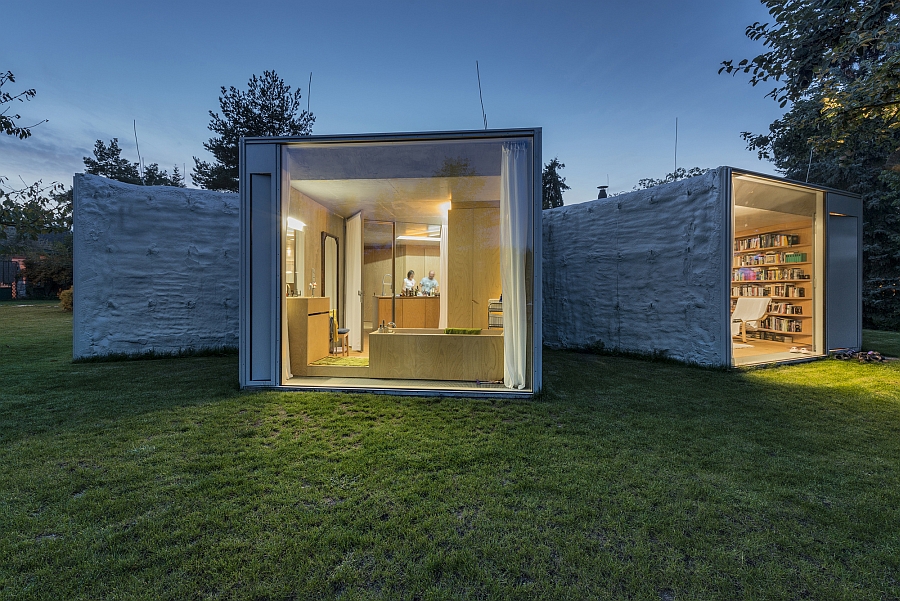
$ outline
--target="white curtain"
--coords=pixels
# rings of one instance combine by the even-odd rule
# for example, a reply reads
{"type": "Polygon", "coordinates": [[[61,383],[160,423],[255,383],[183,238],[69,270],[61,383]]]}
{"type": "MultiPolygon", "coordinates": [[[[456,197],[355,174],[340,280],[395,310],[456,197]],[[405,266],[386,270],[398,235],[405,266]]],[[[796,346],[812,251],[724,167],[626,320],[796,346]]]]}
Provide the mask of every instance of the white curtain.
{"type": "Polygon", "coordinates": [[[448,290],[447,285],[448,279],[448,229],[447,225],[442,225],[441,228],[439,253],[440,251],[439,264],[440,273],[439,286],[440,295],[439,300],[439,328],[443,329],[447,328],[448,304],[448,290]]]}
{"type": "MultiPolygon", "coordinates": [[[[287,288],[286,284],[282,284],[282,289],[280,293],[282,295],[280,323],[281,321],[281,334],[282,347],[281,360],[281,383],[284,384],[293,377],[291,369],[289,333],[287,314],[287,288]]],[[[282,282],[287,268],[287,261],[285,248],[285,244],[287,233],[287,216],[290,215],[290,194],[284,194],[282,200],[281,246],[282,245],[280,272],[282,274],[278,281],[282,282]]]]}
{"type": "Polygon", "coordinates": [[[526,385],[527,353],[527,334],[525,276],[525,264],[527,245],[527,237],[532,207],[529,201],[530,181],[528,144],[524,142],[504,142],[502,149],[500,206],[500,265],[502,292],[504,350],[504,383],[507,388],[523,389],[526,385]]]}
{"type": "Polygon", "coordinates": [[[349,347],[356,351],[362,351],[362,264],[362,214],[358,213],[348,219],[346,223],[345,266],[345,323],[341,326],[349,329],[349,347]]]}

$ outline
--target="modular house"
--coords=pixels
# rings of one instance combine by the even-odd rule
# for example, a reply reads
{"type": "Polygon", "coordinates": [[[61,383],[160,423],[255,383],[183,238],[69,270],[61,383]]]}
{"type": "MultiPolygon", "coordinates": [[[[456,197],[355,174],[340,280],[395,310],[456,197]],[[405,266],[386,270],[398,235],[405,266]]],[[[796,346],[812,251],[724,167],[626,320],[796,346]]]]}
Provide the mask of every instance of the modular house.
{"type": "Polygon", "coordinates": [[[530,396],[541,388],[541,129],[242,139],[240,146],[240,385],[295,389],[389,391],[393,393],[530,396]]]}
{"type": "Polygon", "coordinates": [[[561,348],[602,348],[665,356],[702,365],[752,365],[821,357],[835,349],[861,346],[862,204],[858,195],[722,166],[695,178],[543,212],[543,336],[546,345],[561,348]]]}

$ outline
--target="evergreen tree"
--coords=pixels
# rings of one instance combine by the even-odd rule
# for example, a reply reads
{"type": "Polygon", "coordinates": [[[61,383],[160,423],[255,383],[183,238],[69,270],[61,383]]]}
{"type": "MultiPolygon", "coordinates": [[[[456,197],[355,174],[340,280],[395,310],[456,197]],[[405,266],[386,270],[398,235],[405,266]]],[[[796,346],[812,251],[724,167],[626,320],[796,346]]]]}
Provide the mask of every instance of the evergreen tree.
{"type": "Polygon", "coordinates": [[[113,138],[107,146],[102,140],[96,140],[93,152],[94,157],[83,157],[86,173],[97,175],[127,183],[139,185],[143,183],[140,176],[139,164],[131,162],[121,156],[122,151],[119,146],[117,138],[113,138]]]}
{"type": "Polygon", "coordinates": [[[239,164],[239,153],[238,144],[241,137],[270,136],[297,136],[310,134],[315,118],[309,111],[300,111],[301,89],[294,91],[273,71],[265,71],[262,77],[252,76],[245,91],[241,91],[232,86],[227,89],[223,86],[219,100],[221,114],[208,111],[211,118],[208,129],[218,135],[204,143],[204,148],[212,154],[215,161],[210,163],[194,157],[195,164],[192,175],[194,184],[206,189],[238,192],[239,164]]]}
{"type": "Polygon", "coordinates": [[[565,167],[565,164],[560,163],[557,156],[545,165],[542,174],[542,209],[550,209],[563,206],[563,199],[562,192],[571,188],[565,182],[565,178],[560,176],[559,171],[565,167]]]}
{"type": "Polygon", "coordinates": [[[94,157],[83,157],[86,173],[98,175],[126,183],[138,185],[184,187],[184,178],[176,165],[173,170],[171,177],[166,170],[161,170],[157,163],[148,164],[142,171],[138,162],[133,163],[122,157],[117,138],[113,138],[108,145],[101,140],[96,141],[93,153],[94,157]]]}

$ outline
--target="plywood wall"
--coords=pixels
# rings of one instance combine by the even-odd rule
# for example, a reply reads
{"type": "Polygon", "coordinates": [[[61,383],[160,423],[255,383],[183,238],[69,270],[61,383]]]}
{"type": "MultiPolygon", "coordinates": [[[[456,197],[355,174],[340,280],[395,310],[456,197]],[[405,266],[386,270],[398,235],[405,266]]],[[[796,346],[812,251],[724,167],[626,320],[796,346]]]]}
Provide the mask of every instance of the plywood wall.
{"type": "Polygon", "coordinates": [[[402,281],[410,269],[415,271],[415,279],[417,283],[428,275],[429,270],[435,270],[435,278],[440,283],[441,279],[440,266],[440,249],[439,244],[403,244],[397,246],[397,260],[398,282],[397,291],[399,291],[402,281]]]}
{"type": "Polygon", "coordinates": [[[448,327],[487,328],[487,314],[488,298],[499,298],[501,291],[499,235],[499,204],[475,203],[455,203],[448,215],[448,270],[446,291],[448,295],[448,327]]]}
{"type": "MultiPolygon", "coordinates": [[[[299,219],[306,224],[305,233],[305,247],[303,255],[302,268],[298,263],[298,270],[303,269],[303,279],[306,283],[306,289],[302,291],[304,296],[308,296],[311,270],[315,269],[318,286],[314,295],[321,296],[323,292],[321,267],[322,263],[322,231],[332,235],[338,239],[339,261],[343,270],[345,246],[344,241],[344,219],[295,189],[291,188],[291,199],[289,216],[299,219]]],[[[340,288],[342,296],[344,289],[343,272],[341,275],[340,288]]]]}
{"type": "MultiPolygon", "coordinates": [[[[385,274],[390,274],[392,269],[392,252],[390,247],[366,247],[364,253],[363,274],[364,314],[364,321],[369,322],[374,319],[374,295],[382,295],[382,284],[385,274]]],[[[385,287],[386,294],[391,294],[391,287],[385,287]]]]}

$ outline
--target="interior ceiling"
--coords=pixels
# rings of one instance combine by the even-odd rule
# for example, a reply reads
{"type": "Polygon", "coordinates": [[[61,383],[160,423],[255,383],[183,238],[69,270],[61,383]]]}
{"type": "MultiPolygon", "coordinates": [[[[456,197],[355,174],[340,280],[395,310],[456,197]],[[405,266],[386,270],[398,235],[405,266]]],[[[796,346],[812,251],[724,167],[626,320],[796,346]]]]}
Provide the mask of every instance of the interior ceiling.
{"type": "Polygon", "coordinates": [[[760,228],[790,223],[807,222],[815,215],[818,192],[812,189],[746,175],[736,175],[733,179],[734,209],[735,227],[736,231],[760,228]]]}
{"type": "Polygon", "coordinates": [[[466,177],[445,177],[309,180],[291,180],[292,187],[341,217],[347,218],[362,210],[364,219],[440,225],[444,221],[448,203],[454,200],[476,202],[497,202],[500,196],[500,176],[470,176],[466,177]]]}

